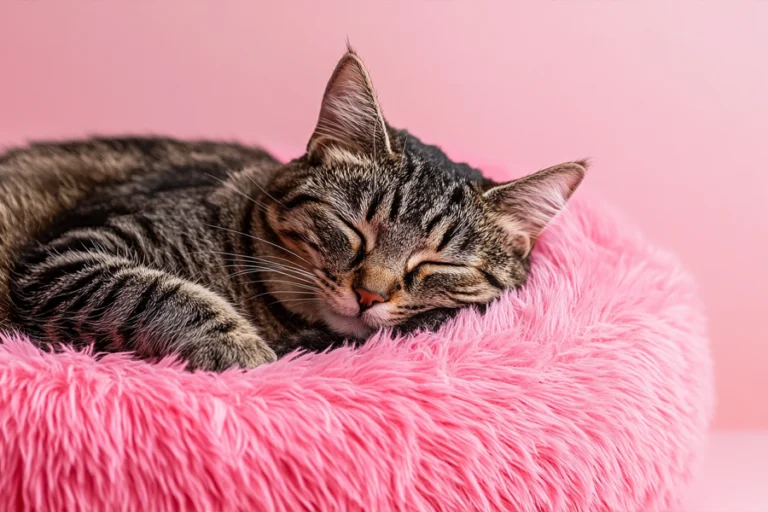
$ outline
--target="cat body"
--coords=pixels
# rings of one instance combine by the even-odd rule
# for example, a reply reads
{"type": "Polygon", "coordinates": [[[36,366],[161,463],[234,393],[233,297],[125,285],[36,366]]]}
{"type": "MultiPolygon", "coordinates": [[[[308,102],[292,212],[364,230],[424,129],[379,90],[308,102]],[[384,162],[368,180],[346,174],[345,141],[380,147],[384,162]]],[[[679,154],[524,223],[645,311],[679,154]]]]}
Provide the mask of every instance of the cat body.
{"type": "Polygon", "coordinates": [[[539,234],[581,181],[586,166],[580,162],[566,163],[507,184],[496,184],[468,165],[451,162],[438,147],[427,145],[405,131],[392,129],[383,119],[368,75],[356,54],[350,50],[339,63],[326,90],[318,123],[305,155],[283,165],[262,149],[207,141],[190,142],[157,138],[112,138],[37,145],[0,156],[0,299],[0,317],[43,343],[55,342],[93,344],[100,351],[128,351],[149,359],[177,353],[193,368],[216,370],[258,366],[296,348],[319,350],[347,340],[360,341],[378,329],[410,330],[435,328],[462,307],[488,304],[504,291],[525,283],[530,252],[539,234]]]}

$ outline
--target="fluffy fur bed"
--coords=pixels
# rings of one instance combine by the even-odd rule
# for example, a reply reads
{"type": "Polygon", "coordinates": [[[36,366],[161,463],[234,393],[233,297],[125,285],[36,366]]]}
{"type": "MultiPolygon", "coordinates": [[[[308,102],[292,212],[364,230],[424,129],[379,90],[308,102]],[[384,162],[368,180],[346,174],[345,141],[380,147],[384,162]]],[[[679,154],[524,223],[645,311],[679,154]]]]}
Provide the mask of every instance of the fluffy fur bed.
{"type": "Polygon", "coordinates": [[[246,373],[188,374],[171,362],[155,366],[114,354],[97,361],[86,353],[45,354],[23,339],[8,335],[0,349],[0,503],[9,510],[329,510],[576,510],[655,511],[676,506],[700,456],[712,409],[712,377],[704,320],[692,281],[671,255],[655,249],[612,213],[576,202],[538,244],[529,285],[493,304],[484,316],[468,310],[439,333],[396,340],[378,336],[361,349],[293,357],[246,373]]]}

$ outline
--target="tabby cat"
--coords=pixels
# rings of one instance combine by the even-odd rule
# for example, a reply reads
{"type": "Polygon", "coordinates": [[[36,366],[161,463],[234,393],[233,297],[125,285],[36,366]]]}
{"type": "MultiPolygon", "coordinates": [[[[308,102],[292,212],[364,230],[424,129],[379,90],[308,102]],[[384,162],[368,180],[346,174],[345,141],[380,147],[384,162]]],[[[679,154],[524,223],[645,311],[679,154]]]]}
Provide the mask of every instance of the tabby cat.
{"type": "Polygon", "coordinates": [[[83,141],[35,144],[0,156],[0,319],[43,343],[94,344],[97,351],[129,351],[149,360],[175,353],[187,361],[190,368],[221,370],[231,367],[251,368],[298,348],[321,350],[340,342],[361,340],[382,327],[402,332],[435,328],[462,307],[487,304],[507,289],[523,285],[529,270],[529,255],[542,230],[563,207],[586,173],[584,162],[565,163],[508,183],[496,184],[468,165],[452,162],[439,148],[424,144],[406,131],[394,129],[385,122],[368,74],[358,56],[350,49],[337,65],[326,88],[318,122],[304,155],[283,165],[261,149],[209,141],[189,142],[158,138],[98,138],[83,141]]]}

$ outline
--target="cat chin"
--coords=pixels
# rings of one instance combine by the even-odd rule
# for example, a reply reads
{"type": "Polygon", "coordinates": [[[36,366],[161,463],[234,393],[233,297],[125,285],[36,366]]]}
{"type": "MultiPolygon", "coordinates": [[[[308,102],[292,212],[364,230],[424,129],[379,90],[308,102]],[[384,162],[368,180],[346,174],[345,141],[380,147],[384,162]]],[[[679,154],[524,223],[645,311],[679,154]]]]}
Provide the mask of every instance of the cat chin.
{"type": "Polygon", "coordinates": [[[342,316],[327,309],[321,312],[322,319],[330,329],[335,332],[340,334],[354,337],[360,339],[365,338],[374,332],[376,329],[368,325],[359,317],[342,316]]]}

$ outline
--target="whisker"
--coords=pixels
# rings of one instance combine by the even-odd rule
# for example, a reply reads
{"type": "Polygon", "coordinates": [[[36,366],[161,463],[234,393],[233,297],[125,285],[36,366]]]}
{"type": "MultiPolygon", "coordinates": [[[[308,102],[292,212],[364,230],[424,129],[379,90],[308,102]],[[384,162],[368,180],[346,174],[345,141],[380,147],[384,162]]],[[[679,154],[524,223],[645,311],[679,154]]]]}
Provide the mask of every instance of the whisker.
{"type": "Polygon", "coordinates": [[[261,272],[273,272],[298,281],[309,284],[314,284],[313,282],[300,277],[283,272],[275,269],[263,267],[251,267],[249,269],[233,273],[230,277],[234,277],[261,272]]]}
{"type": "MultiPolygon", "coordinates": [[[[267,255],[262,255],[259,257],[264,258],[269,258],[276,259],[287,262],[293,265],[297,265],[294,262],[286,258],[281,257],[277,256],[267,255]]],[[[301,267],[296,267],[299,268],[301,267]]]]}
{"type": "Polygon", "coordinates": [[[217,229],[219,229],[243,236],[246,236],[252,239],[262,242],[279,249],[284,251],[295,256],[310,265],[312,265],[311,263],[299,255],[292,251],[286,248],[273,243],[256,236],[227,228],[222,227],[214,225],[206,224],[208,226],[217,229]]]}
{"type": "Polygon", "coordinates": [[[266,264],[253,262],[242,262],[244,263],[225,264],[222,268],[229,268],[233,269],[237,268],[247,270],[251,270],[265,272],[273,272],[278,273],[299,281],[311,284],[315,284],[317,280],[314,276],[309,276],[297,273],[295,270],[271,266],[266,264]]]}
{"type": "Polygon", "coordinates": [[[308,277],[311,282],[316,282],[316,276],[303,272],[297,271],[296,269],[285,267],[278,265],[269,265],[268,263],[256,262],[246,262],[242,263],[237,263],[224,265],[224,268],[245,268],[266,270],[278,272],[282,271],[291,273],[291,276],[303,281],[306,282],[308,277]]]}
{"type": "Polygon", "coordinates": [[[268,256],[257,257],[241,254],[217,251],[196,251],[195,254],[214,254],[233,257],[234,258],[241,259],[252,262],[263,263],[268,263],[278,265],[285,268],[290,268],[290,269],[303,274],[309,277],[315,278],[316,276],[310,272],[296,265],[295,263],[288,259],[276,256],[268,256]],[[272,262],[269,258],[277,259],[289,263],[287,264],[283,263],[283,264],[272,262]]]}
{"type": "Polygon", "coordinates": [[[309,286],[302,284],[284,280],[271,280],[257,280],[252,282],[259,283],[276,283],[289,284],[302,289],[306,290],[310,290],[315,292],[319,289],[317,287],[309,286]]]}
{"type": "Polygon", "coordinates": [[[264,203],[253,198],[239,190],[226,180],[223,180],[209,173],[204,173],[208,176],[218,181],[223,185],[229,189],[233,191],[252,202],[256,205],[260,207],[265,212],[268,206],[264,203]]]}
{"type": "Polygon", "coordinates": [[[309,272],[302,268],[295,265],[285,265],[287,264],[273,262],[273,261],[261,258],[255,258],[250,262],[266,266],[272,266],[286,270],[290,270],[294,272],[314,279],[315,275],[309,272]]]}
{"type": "Polygon", "coordinates": [[[248,179],[256,186],[268,197],[282,206],[285,207],[285,205],[280,201],[275,198],[270,194],[260,185],[249,175],[247,175],[248,179]]]}
{"type": "Polygon", "coordinates": [[[305,286],[315,286],[318,282],[309,280],[302,276],[298,276],[294,274],[287,273],[280,269],[275,269],[275,268],[243,264],[241,265],[227,265],[224,267],[233,269],[233,270],[229,277],[234,277],[252,272],[255,273],[260,272],[265,273],[272,272],[290,278],[292,283],[304,283],[305,286]]]}
{"type": "Polygon", "coordinates": [[[277,300],[270,303],[270,305],[275,304],[284,304],[291,303],[296,304],[316,302],[323,302],[322,299],[315,298],[313,299],[299,299],[277,300]]]}
{"type": "Polygon", "coordinates": [[[299,295],[316,295],[316,292],[305,292],[297,291],[283,290],[279,290],[274,292],[266,292],[253,296],[253,298],[256,298],[268,295],[286,294],[299,295]]]}
{"type": "Polygon", "coordinates": [[[319,274],[317,275],[315,275],[315,276],[319,283],[324,284],[328,287],[332,289],[336,289],[341,288],[341,286],[330,280],[327,276],[319,274]]]}
{"type": "Polygon", "coordinates": [[[372,140],[373,146],[373,159],[375,163],[376,161],[376,137],[378,125],[378,121],[377,123],[374,123],[373,130],[372,140]]]}

